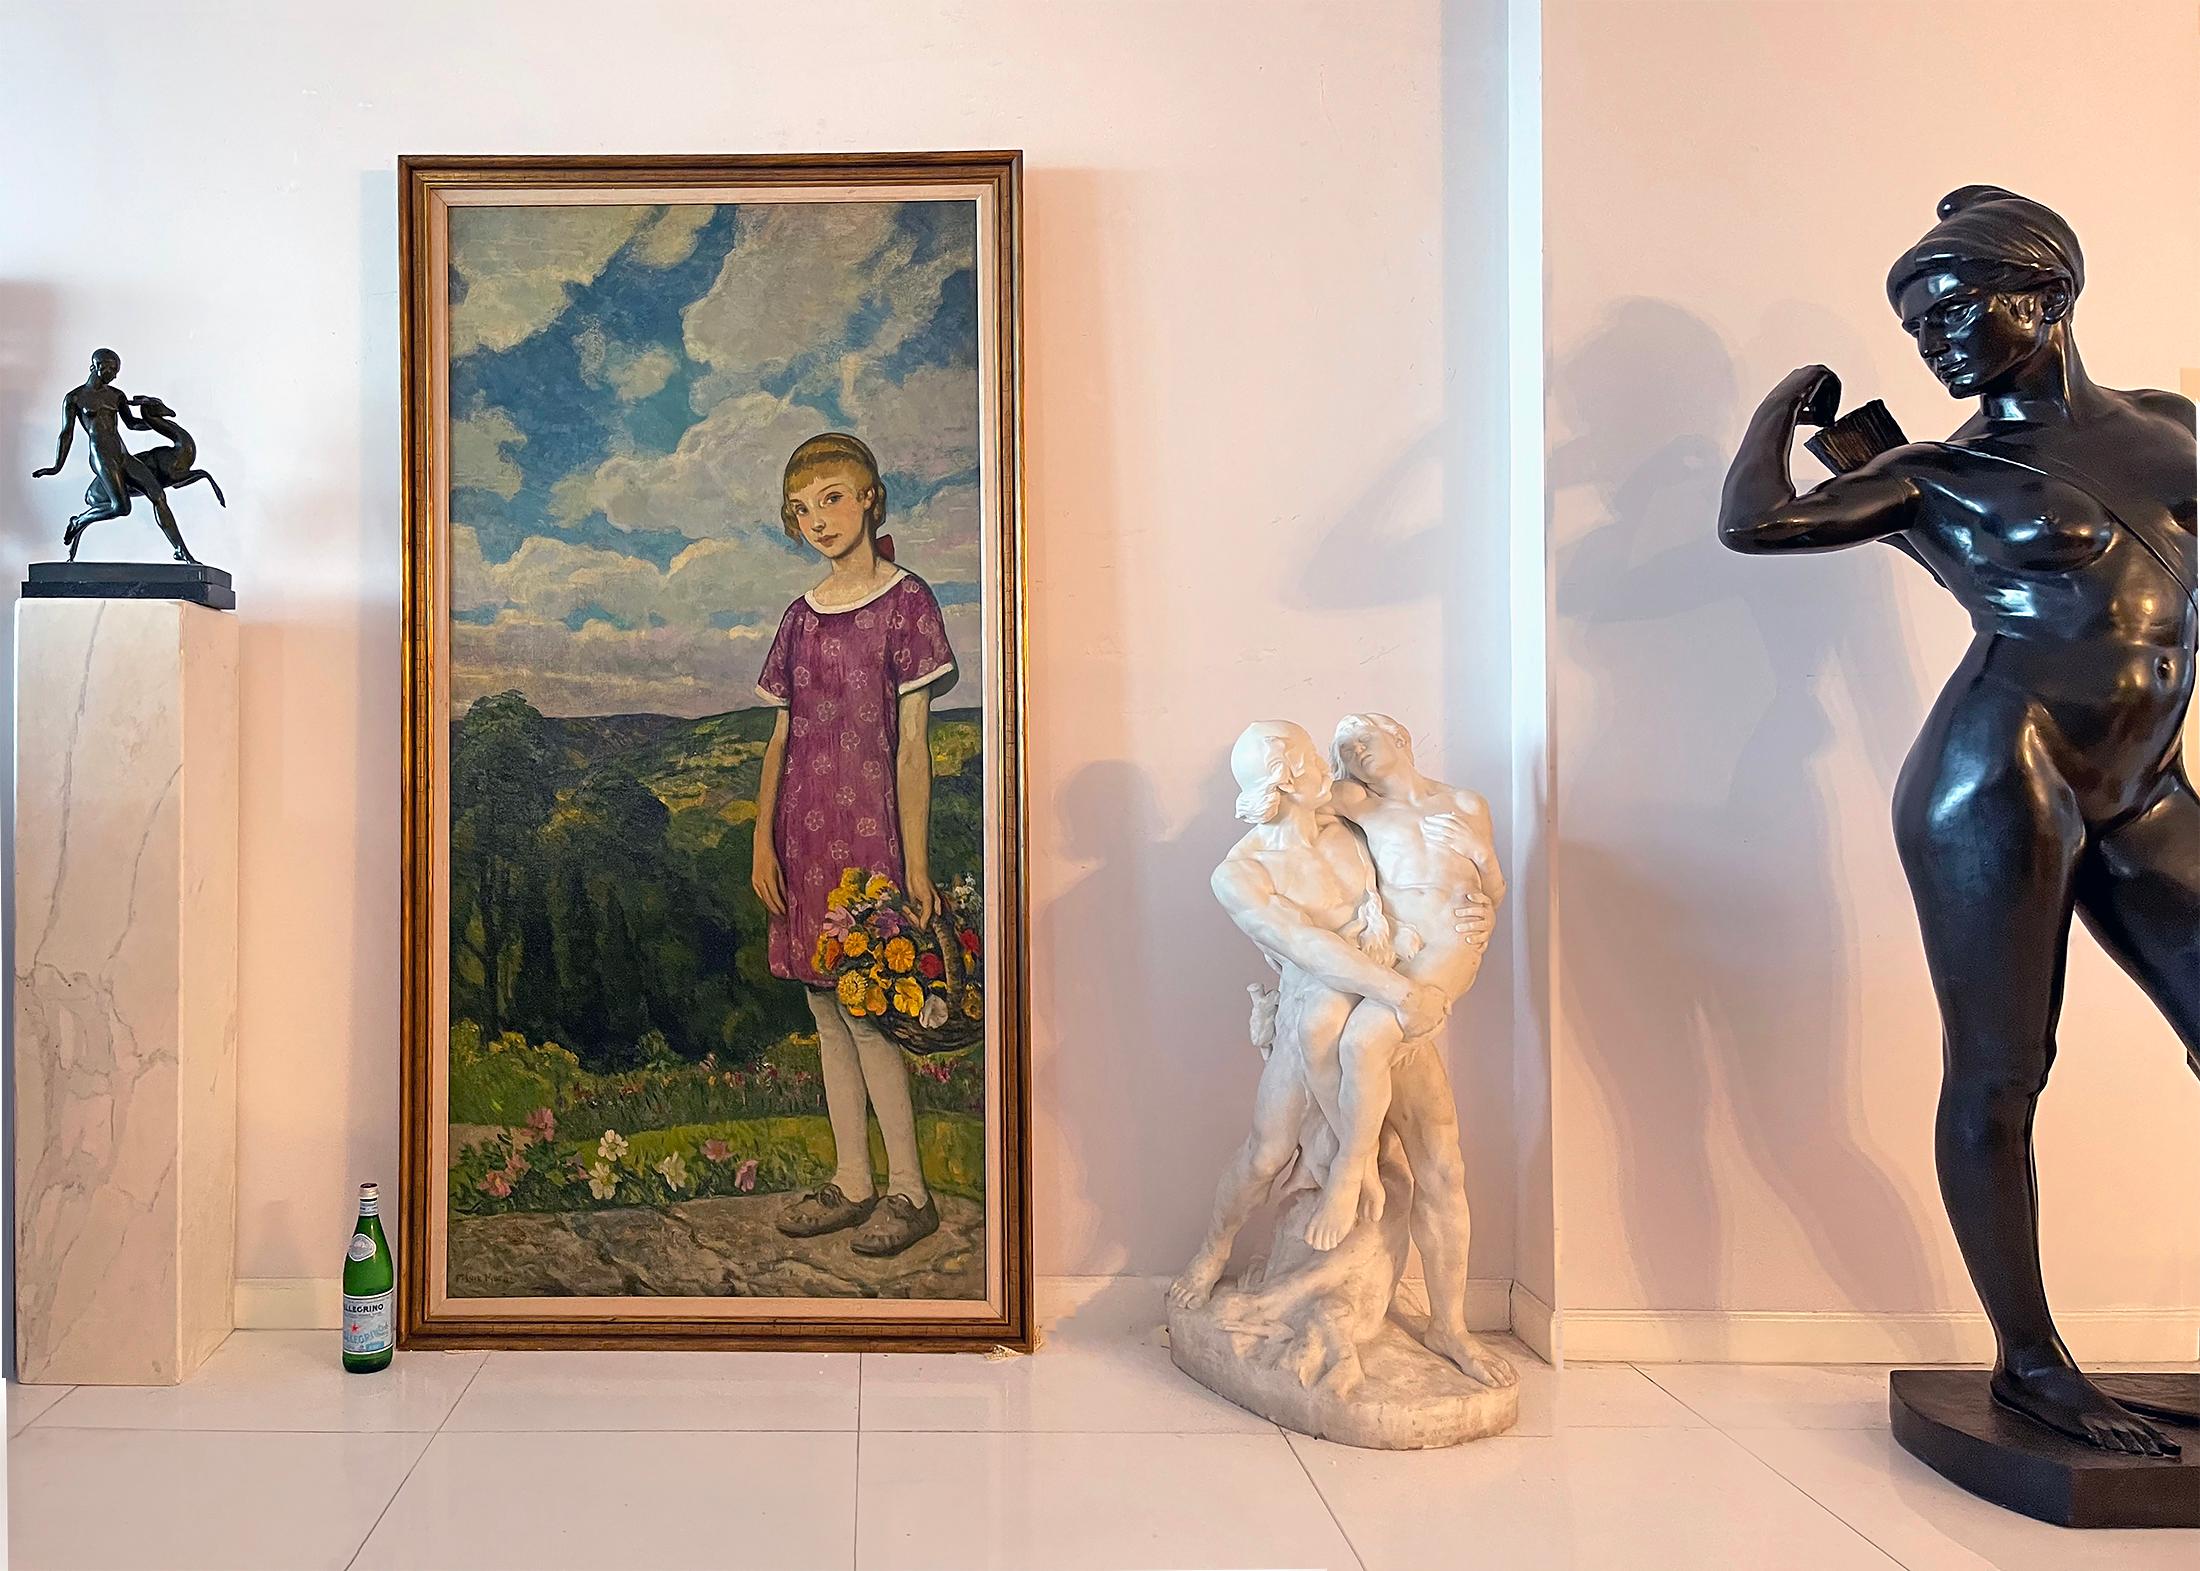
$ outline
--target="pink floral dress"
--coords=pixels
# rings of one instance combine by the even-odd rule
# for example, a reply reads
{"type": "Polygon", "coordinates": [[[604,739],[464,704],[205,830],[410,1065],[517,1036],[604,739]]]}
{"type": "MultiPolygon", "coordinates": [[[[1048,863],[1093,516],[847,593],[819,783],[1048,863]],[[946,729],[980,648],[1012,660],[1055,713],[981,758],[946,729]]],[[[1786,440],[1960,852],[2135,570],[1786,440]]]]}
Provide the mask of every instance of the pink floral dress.
{"type": "Polygon", "coordinates": [[[943,693],[955,680],[955,664],[936,598],[924,580],[904,570],[864,603],[823,610],[807,594],[787,608],[755,689],[766,702],[789,709],[789,731],[773,825],[773,840],[785,881],[787,914],[770,918],[768,952],[772,974],[812,986],[832,985],[812,964],[815,942],[827,912],[826,897],[848,866],[886,875],[899,885],[905,880],[896,785],[900,697],[924,687],[943,693]]]}

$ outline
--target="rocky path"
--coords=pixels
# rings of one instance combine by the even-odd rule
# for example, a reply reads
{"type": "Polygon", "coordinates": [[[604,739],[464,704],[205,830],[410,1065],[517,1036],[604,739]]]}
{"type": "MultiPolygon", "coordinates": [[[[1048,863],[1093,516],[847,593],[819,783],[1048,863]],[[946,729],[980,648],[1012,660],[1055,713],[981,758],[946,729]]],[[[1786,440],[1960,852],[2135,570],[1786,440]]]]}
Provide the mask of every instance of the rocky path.
{"type": "Polygon", "coordinates": [[[976,1299],[984,1296],[983,1208],[969,1199],[939,1194],[941,1229],[892,1259],[871,1259],[852,1252],[849,1231],[811,1239],[788,1239],[773,1224],[792,1197],[778,1194],[692,1200],[660,1208],[627,1208],[559,1213],[521,1213],[456,1220],[450,1232],[451,1294],[455,1297],[609,1296],[748,1296],[930,1298],[976,1299]]]}

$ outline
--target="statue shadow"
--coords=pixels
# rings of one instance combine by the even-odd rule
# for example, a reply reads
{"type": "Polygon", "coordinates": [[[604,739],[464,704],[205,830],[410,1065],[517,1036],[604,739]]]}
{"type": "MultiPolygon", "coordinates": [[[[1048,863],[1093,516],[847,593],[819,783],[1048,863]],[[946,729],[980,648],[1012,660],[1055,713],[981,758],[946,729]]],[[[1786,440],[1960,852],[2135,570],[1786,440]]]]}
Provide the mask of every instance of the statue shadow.
{"type": "MultiPolygon", "coordinates": [[[[1249,1040],[1242,992],[1218,983],[1212,957],[1234,950],[1235,931],[1208,893],[1209,873],[1241,831],[1228,814],[1236,790],[1220,754],[1196,795],[1203,808],[1175,834],[1167,833],[1152,779],[1127,759],[1095,760],[1074,773],[1055,796],[1048,838],[1056,860],[1084,868],[1043,909],[1035,926],[1034,1019],[1056,1024],[1035,1084],[1036,1146],[1049,1154],[1049,1184],[1037,1217],[1049,1250],[1086,1272],[1174,1276],[1195,1249],[1224,1157],[1241,1142],[1261,1059],[1249,1040]],[[1154,1219],[1148,1233],[1123,1228],[1124,1217],[1154,1219]]],[[[1246,950],[1243,980],[1256,980],[1260,962],[1246,950]]]]}
{"type": "MultiPolygon", "coordinates": [[[[24,567],[60,536],[61,521],[80,504],[62,482],[30,480],[30,470],[51,461],[60,405],[59,354],[52,339],[57,293],[46,284],[0,279],[0,516],[13,521],[0,540],[0,570],[11,584],[20,584],[24,567]],[[58,509],[50,540],[39,539],[44,520],[58,509]]],[[[13,769],[0,784],[0,909],[14,912],[13,769]]],[[[0,1117],[12,1140],[16,1114],[13,1066],[13,1012],[2,1028],[9,1049],[0,1058],[0,1117]]],[[[0,1296],[0,1367],[11,1380],[16,1372],[15,1306],[12,1293],[0,1296]]],[[[13,737],[14,641],[10,636],[0,650],[0,719],[13,737]]],[[[15,1232],[15,1174],[12,1160],[0,1175],[0,1236],[12,1240],[15,1232]]],[[[9,979],[14,977],[14,922],[8,921],[0,935],[0,960],[9,979]]]]}
{"type": "Polygon", "coordinates": [[[1627,300],[1553,365],[1554,415],[1574,435],[1550,451],[1548,495],[1586,488],[1602,521],[1555,544],[1554,569],[1560,680],[1587,686],[1568,696],[1557,867],[1563,1015],[1599,1087],[1617,1156],[1629,1257],[1654,1308],[1732,1307],[1728,1259],[1771,1240],[1726,1238],[1720,1197],[1736,1180],[1713,1153],[1730,1138],[1814,1246],[1818,1264],[1852,1306],[1891,1311],[1923,1303],[1933,1277],[1918,1232],[1928,1199],[1898,1187],[1862,1143],[1855,932],[1841,878],[1842,819],[1829,803],[1823,765],[1839,737],[1831,695],[1843,694],[1877,774],[1890,778],[1898,760],[1892,730],[1920,707],[1890,578],[1902,565],[1890,551],[1792,563],[1748,561],[1725,551],[1715,536],[1719,492],[1741,405],[1733,356],[1710,325],[1665,301],[1627,300]]]}

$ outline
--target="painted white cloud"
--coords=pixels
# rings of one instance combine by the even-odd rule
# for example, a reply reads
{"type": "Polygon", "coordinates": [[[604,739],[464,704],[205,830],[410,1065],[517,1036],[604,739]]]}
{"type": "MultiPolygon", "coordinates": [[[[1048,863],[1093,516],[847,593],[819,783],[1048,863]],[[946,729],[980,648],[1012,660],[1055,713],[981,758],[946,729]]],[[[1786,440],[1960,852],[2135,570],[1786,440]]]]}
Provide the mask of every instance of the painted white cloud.
{"type": "Polygon", "coordinates": [[[711,204],[683,204],[669,207],[636,238],[634,253],[635,259],[651,267],[664,268],[676,265],[692,255],[702,229],[718,209],[711,204]]]}
{"type": "MultiPolygon", "coordinates": [[[[938,481],[971,470],[978,458],[978,381],[972,366],[920,367],[898,382],[880,373],[881,360],[930,324],[957,258],[917,259],[889,204],[768,204],[739,212],[736,242],[707,291],[684,312],[681,347],[704,371],[689,395],[700,417],[670,453],[619,452],[555,485],[545,530],[571,529],[599,512],[619,530],[678,533],[689,542],[667,566],[551,533],[530,536],[507,562],[487,563],[473,530],[453,530],[453,609],[495,613],[491,621],[454,624],[454,696],[462,706],[482,694],[516,687],[549,713],[658,712],[693,716],[746,706],[765,649],[788,603],[823,576],[822,562],[782,547],[779,485],[787,457],[799,443],[837,424],[819,405],[836,404],[896,480],[938,481]],[[811,370],[784,396],[763,392],[761,382],[796,359],[844,344],[860,315],[873,341],[811,370]]],[[[623,243],[642,264],[666,267],[692,254],[709,208],[621,209],[635,216],[623,232],[579,224],[547,250],[483,229],[467,253],[500,283],[485,291],[466,329],[474,343],[518,342],[563,312],[572,286],[597,276],[623,243]]],[[[904,564],[942,588],[974,584],[980,568],[978,489],[958,482],[912,506],[903,486],[892,487],[888,524],[904,564]]],[[[624,344],[588,321],[573,334],[584,379],[630,401],[659,393],[679,370],[672,344],[624,344]]],[[[960,603],[946,606],[947,627],[963,673],[949,704],[973,705],[982,693],[980,608],[960,603]]],[[[506,428],[483,420],[467,470],[508,498],[519,490],[506,428]]]]}
{"type": "Polygon", "coordinates": [[[450,261],[465,285],[463,297],[454,302],[450,314],[451,355],[455,358],[481,347],[502,351],[513,347],[550,325],[570,304],[570,288],[592,282],[624,244],[659,212],[653,207],[572,205],[561,207],[456,207],[450,218],[450,261]]]}
{"type": "Polygon", "coordinates": [[[452,703],[460,712],[481,695],[516,689],[547,714],[663,713],[692,717],[753,705],[753,684],[772,630],[742,630],[703,639],[687,628],[660,627],[623,630],[595,621],[574,632],[559,620],[506,611],[489,625],[456,624],[453,628],[452,703]]]}
{"type": "MultiPolygon", "coordinates": [[[[485,562],[475,530],[453,527],[453,610],[496,609],[494,621],[453,623],[454,693],[461,706],[482,694],[517,688],[545,712],[707,714],[748,706],[765,651],[787,607],[822,576],[821,563],[749,540],[709,539],[690,544],[662,569],[641,558],[552,537],[532,536],[504,563],[485,562]],[[567,618],[600,611],[613,620],[591,618],[574,630],[567,618]]],[[[958,486],[890,525],[907,565],[936,585],[958,581],[960,558],[975,564],[975,492],[958,486]]],[[[944,618],[962,672],[952,704],[977,702],[982,644],[976,604],[949,604],[944,618]]]]}
{"type": "Polygon", "coordinates": [[[780,530],[781,483],[787,458],[800,443],[830,426],[819,410],[758,392],[724,400],[684,433],[677,447],[668,454],[614,454],[591,473],[570,475],[553,487],[552,516],[569,526],[600,510],[616,528],[633,531],[676,531],[694,540],[780,530]]]}
{"type": "Polygon", "coordinates": [[[885,528],[895,539],[897,561],[929,581],[940,583],[976,583],[981,567],[980,497],[976,486],[965,484],[945,487],[911,509],[890,515],[885,528]]]}
{"type": "Polygon", "coordinates": [[[672,354],[661,345],[632,345],[610,338],[598,323],[590,322],[572,336],[584,381],[594,386],[608,386],[621,401],[630,402],[654,395],[666,385],[679,366],[672,354]]]}
{"type": "Polygon", "coordinates": [[[889,353],[932,320],[943,281],[961,264],[951,252],[917,262],[914,242],[896,224],[896,203],[774,203],[739,209],[733,245],[710,289],[683,313],[684,341],[688,356],[722,374],[697,386],[698,407],[725,392],[741,390],[805,353],[844,338],[859,310],[873,301],[885,307],[877,337],[863,349],[872,359],[889,353]]]}
{"type": "Polygon", "coordinates": [[[484,560],[476,529],[455,522],[451,529],[451,597],[453,612],[468,612],[504,605],[505,596],[495,577],[495,569],[484,560]]]}
{"type": "Polygon", "coordinates": [[[506,455],[505,448],[524,445],[528,438],[504,410],[486,405],[451,425],[451,479],[453,487],[479,487],[509,500],[521,489],[524,479],[516,462],[506,455]]]}
{"type": "Polygon", "coordinates": [[[850,377],[842,386],[839,404],[849,412],[852,426],[873,449],[885,473],[915,475],[928,482],[974,469],[979,459],[978,377],[972,364],[914,368],[898,383],[865,371],[850,377]]]}
{"type": "Polygon", "coordinates": [[[663,569],[642,558],[544,536],[530,536],[508,561],[485,568],[501,607],[548,619],[562,619],[582,610],[599,609],[621,622],[639,627],[653,620],[717,633],[713,620],[732,616],[743,623],[775,625],[786,606],[820,576],[815,563],[786,552],[728,540],[699,541],[683,550],[663,569]]]}

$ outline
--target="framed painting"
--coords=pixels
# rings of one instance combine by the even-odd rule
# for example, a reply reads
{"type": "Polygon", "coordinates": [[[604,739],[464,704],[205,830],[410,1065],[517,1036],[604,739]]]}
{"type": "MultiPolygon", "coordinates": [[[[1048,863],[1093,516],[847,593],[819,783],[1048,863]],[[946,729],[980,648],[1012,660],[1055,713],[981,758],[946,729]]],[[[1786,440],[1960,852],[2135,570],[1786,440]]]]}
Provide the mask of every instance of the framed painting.
{"type": "Polygon", "coordinates": [[[920,154],[779,157],[407,158],[400,165],[405,525],[404,1077],[399,1337],[405,1346],[1031,1347],[1019,405],[1019,154],[920,154]]]}

